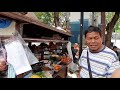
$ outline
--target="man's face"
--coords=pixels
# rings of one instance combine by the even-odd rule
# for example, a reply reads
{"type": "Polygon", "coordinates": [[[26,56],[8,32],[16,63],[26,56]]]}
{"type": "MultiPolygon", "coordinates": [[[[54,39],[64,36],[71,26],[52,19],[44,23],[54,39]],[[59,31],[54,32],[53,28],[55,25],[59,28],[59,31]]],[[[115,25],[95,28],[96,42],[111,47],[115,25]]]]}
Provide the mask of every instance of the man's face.
{"type": "Polygon", "coordinates": [[[86,42],[87,46],[91,49],[90,50],[98,52],[96,51],[99,51],[102,47],[102,40],[103,42],[101,35],[100,37],[99,33],[95,32],[90,32],[86,34],[86,42]]]}

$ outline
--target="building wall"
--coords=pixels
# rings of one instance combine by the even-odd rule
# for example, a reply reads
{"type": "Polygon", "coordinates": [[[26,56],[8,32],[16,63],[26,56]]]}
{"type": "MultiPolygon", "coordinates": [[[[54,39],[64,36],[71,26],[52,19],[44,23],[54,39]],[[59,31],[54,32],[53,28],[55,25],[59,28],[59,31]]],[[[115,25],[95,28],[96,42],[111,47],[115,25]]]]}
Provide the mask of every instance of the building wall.
{"type": "MultiPolygon", "coordinates": [[[[81,12],[70,12],[70,29],[73,34],[74,35],[71,39],[77,41],[79,41],[77,39],[79,39],[75,37],[78,37],[78,33],[80,33],[80,19],[81,17],[80,16],[81,12]],[[76,38],[74,39],[73,37],[74,37],[76,38]]],[[[90,25],[90,18],[91,12],[84,12],[84,30],[87,29],[88,25],[90,25]]]]}
{"type": "MultiPolygon", "coordinates": [[[[80,28],[80,16],[81,12],[70,12],[70,29],[73,35],[74,36],[70,38],[71,42],[73,43],[78,42],[79,43],[80,28]]],[[[92,19],[93,21],[92,16],[93,12],[84,12],[84,32],[90,24],[91,26],[92,24],[92,19]]],[[[101,13],[99,12],[94,12],[94,19],[96,19],[94,23],[95,23],[96,26],[100,26],[101,20],[101,13]]]]}
{"type": "MultiPolygon", "coordinates": [[[[70,41],[73,43],[80,43],[80,38],[79,40],[80,34],[80,22],[78,21],[73,21],[75,22],[70,22],[70,29],[73,36],[71,38],[70,36],[70,41]]],[[[89,25],[89,23],[88,19],[84,19],[83,28],[83,33],[84,35],[85,29],[86,31],[89,25]]],[[[83,36],[83,37],[84,37],[85,36],[83,36]]]]}
{"type": "Polygon", "coordinates": [[[90,25],[93,25],[97,26],[101,24],[101,13],[99,12],[94,12],[94,15],[93,12],[90,12],[90,18],[89,19],[90,25]]]}
{"type": "MultiPolygon", "coordinates": [[[[70,12],[70,22],[79,21],[80,20],[80,16],[81,12],[70,12]]],[[[84,12],[84,19],[90,19],[90,17],[91,13],[89,12],[84,12]]]]}

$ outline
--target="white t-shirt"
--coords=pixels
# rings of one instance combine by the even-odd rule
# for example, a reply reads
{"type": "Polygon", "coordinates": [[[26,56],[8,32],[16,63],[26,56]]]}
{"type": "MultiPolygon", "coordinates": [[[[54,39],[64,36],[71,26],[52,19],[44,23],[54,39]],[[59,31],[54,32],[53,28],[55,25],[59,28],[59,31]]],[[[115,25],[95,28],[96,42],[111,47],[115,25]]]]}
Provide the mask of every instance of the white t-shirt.
{"type": "Polygon", "coordinates": [[[115,52],[109,48],[107,47],[103,47],[105,48],[100,51],[96,53],[91,53],[88,48],[85,48],[82,53],[80,58],[79,63],[82,68],[80,73],[80,77],[83,78],[89,78],[88,66],[87,61],[87,49],[89,54],[89,58],[92,74],[93,78],[110,78],[114,70],[115,70],[120,67],[120,64],[117,56],[115,52]]]}

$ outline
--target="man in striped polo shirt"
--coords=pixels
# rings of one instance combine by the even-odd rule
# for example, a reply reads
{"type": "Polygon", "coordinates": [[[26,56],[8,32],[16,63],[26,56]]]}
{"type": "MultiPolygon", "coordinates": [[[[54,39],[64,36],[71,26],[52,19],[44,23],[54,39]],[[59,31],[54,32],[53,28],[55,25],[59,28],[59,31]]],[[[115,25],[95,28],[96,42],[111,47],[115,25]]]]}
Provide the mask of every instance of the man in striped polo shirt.
{"type": "Polygon", "coordinates": [[[91,69],[92,78],[109,78],[111,77],[113,72],[117,69],[120,68],[120,64],[117,56],[115,52],[109,48],[104,45],[103,44],[103,38],[101,32],[101,30],[97,27],[93,26],[89,26],[91,27],[88,27],[88,29],[85,33],[85,37],[86,43],[88,47],[89,48],[85,48],[82,52],[81,57],[80,55],[79,66],[80,64],[79,73],[79,77],[82,78],[90,78],[90,73],[89,73],[91,69]],[[88,60],[90,64],[90,68],[88,68],[88,64],[87,60],[88,60]]]}

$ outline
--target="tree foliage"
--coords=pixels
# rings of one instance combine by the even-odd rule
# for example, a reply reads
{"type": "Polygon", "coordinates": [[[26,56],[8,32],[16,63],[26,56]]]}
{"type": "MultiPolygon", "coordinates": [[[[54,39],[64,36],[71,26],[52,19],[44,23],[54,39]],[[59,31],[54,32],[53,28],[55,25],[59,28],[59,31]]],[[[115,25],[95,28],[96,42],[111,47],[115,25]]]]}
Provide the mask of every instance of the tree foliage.
{"type": "Polygon", "coordinates": [[[119,19],[120,12],[115,12],[113,16],[113,18],[111,15],[112,18],[108,24],[107,22],[106,31],[107,33],[105,39],[106,46],[110,47],[111,40],[112,32],[114,31],[114,27],[118,24],[116,24],[119,19]]]}
{"type": "MultiPolygon", "coordinates": [[[[106,12],[106,24],[108,24],[112,19],[115,13],[116,12],[106,12]]],[[[120,19],[119,17],[114,27],[113,31],[117,32],[115,33],[120,33],[120,19]]]]}
{"type": "MultiPolygon", "coordinates": [[[[56,26],[55,25],[54,17],[55,13],[55,12],[34,12],[35,14],[38,18],[40,20],[44,23],[47,24],[56,26]]],[[[58,18],[59,16],[58,20],[59,19],[58,21],[60,22],[58,22],[61,27],[65,27],[65,13],[63,12],[59,12],[58,18]]]]}
{"type": "Polygon", "coordinates": [[[47,24],[51,25],[52,24],[53,24],[54,17],[53,12],[35,12],[35,14],[38,18],[40,20],[44,23],[47,24]]]}

